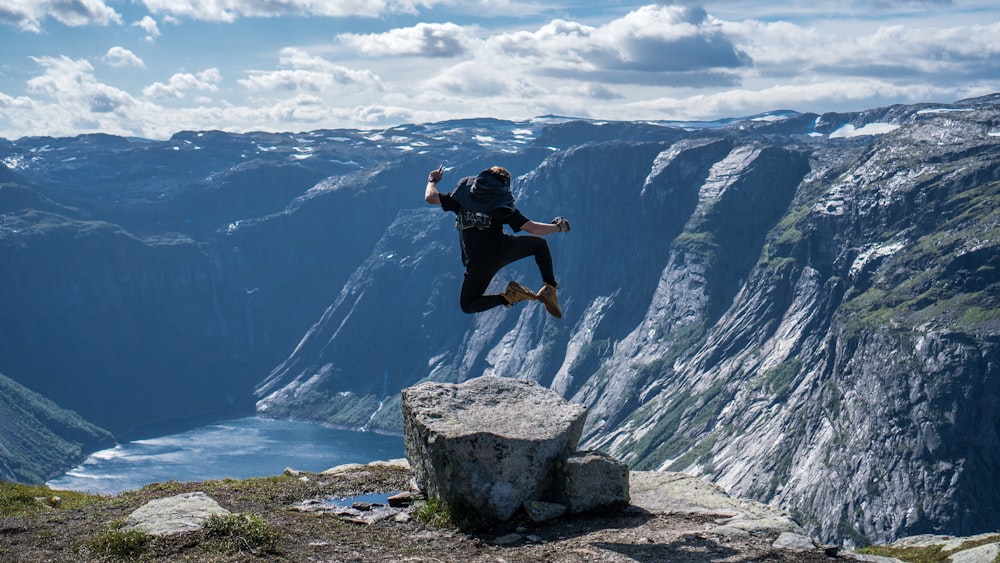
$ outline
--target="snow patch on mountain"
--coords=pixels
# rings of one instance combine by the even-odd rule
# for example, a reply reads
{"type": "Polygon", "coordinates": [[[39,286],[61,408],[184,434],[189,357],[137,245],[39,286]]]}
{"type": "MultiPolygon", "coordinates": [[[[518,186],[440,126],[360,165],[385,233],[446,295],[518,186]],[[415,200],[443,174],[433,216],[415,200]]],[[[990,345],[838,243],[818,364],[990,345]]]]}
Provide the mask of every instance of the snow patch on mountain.
{"type": "Polygon", "coordinates": [[[867,124],[859,128],[851,124],[846,124],[829,135],[830,138],[851,138],[861,136],[886,134],[899,128],[900,125],[881,122],[867,124]]]}

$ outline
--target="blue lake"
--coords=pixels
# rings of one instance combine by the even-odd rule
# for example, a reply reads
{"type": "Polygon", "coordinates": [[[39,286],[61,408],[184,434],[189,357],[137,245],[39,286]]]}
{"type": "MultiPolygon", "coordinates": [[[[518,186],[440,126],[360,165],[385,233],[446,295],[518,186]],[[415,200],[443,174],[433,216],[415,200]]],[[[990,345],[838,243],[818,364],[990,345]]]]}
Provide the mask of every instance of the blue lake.
{"type": "Polygon", "coordinates": [[[54,489],[81,491],[104,494],[111,494],[138,488],[150,483],[171,481],[194,481],[279,475],[286,467],[313,472],[319,472],[344,463],[367,463],[371,461],[400,458],[404,456],[403,437],[328,428],[319,424],[250,417],[216,423],[177,434],[125,443],[90,455],[81,465],[46,484],[54,489]]]}

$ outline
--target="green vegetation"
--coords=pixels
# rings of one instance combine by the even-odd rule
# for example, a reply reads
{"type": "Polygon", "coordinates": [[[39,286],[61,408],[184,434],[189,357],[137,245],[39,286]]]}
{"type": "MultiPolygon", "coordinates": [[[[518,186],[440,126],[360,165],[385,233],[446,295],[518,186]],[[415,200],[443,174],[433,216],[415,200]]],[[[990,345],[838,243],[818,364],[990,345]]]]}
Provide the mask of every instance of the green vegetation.
{"type": "Polygon", "coordinates": [[[150,542],[151,536],[138,529],[123,530],[124,521],[118,520],[112,522],[108,529],[90,539],[88,546],[91,552],[96,556],[117,561],[132,561],[141,556],[150,542]]]}
{"type": "Polygon", "coordinates": [[[788,398],[794,385],[795,380],[801,371],[803,366],[802,360],[797,358],[788,358],[778,365],[767,370],[752,382],[751,386],[755,388],[761,388],[772,394],[774,402],[781,402],[788,398]]]}
{"type": "Polygon", "coordinates": [[[413,518],[417,521],[429,526],[438,527],[451,527],[453,524],[453,519],[450,508],[448,504],[435,498],[430,498],[416,507],[412,514],[413,518]]]}
{"type": "Polygon", "coordinates": [[[824,411],[832,418],[839,416],[843,399],[843,393],[833,379],[827,379],[823,384],[823,390],[822,395],[823,399],[824,411]]]}
{"type": "Polygon", "coordinates": [[[203,526],[209,537],[213,539],[224,553],[252,554],[257,555],[277,552],[280,535],[269,526],[260,516],[253,514],[233,514],[225,516],[214,514],[208,518],[203,526]]]}
{"type": "Polygon", "coordinates": [[[813,201],[821,195],[822,191],[817,191],[817,185],[813,183],[813,187],[799,194],[796,199],[768,234],[761,253],[761,265],[773,269],[777,269],[781,266],[780,262],[788,261],[795,262],[794,257],[800,249],[804,240],[813,201]]]}
{"type": "MultiPolygon", "coordinates": [[[[698,435],[712,426],[718,414],[730,398],[723,381],[717,381],[704,391],[675,395],[668,405],[657,405],[663,413],[652,428],[648,431],[629,449],[637,454],[634,468],[640,470],[653,469],[660,460],[672,458],[689,448],[698,435]],[[680,431],[682,421],[684,430],[680,431]]],[[[695,459],[699,459],[709,451],[714,444],[711,439],[705,438],[693,447],[695,459]]],[[[672,471],[686,457],[682,457],[671,466],[672,471]]]]}
{"type": "Polygon", "coordinates": [[[930,322],[965,332],[974,332],[977,326],[1000,319],[1000,306],[989,291],[982,291],[962,293],[950,293],[944,287],[938,286],[928,288],[916,295],[907,295],[908,291],[926,277],[935,278],[930,273],[911,279],[892,291],[874,287],[852,298],[844,306],[844,328],[848,337],[863,331],[882,329],[907,331],[912,327],[930,322]]]}
{"type": "Polygon", "coordinates": [[[294,494],[290,495],[283,485],[298,480],[298,476],[283,475],[252,478],[238,480],[230,478],[221,480],[205,481],[206,492],[215,489],[231,491],[256,502],[282,504],[294,502],[295,498],[294,494]]]}
{"type": "Polygon", "coordinates": [[[713,431],[700,441],[694,446],[674,461],[668,469],[672,471],[677,470],[682,470],[694,464],[705,464],[711,457],[711,452],[720,434],[719,432],[713,431]]]}
{"type": "Polygon", "coordinates": [[[292,418],[319,422],[337,427],[344,427],[355,428],[362,426],[368,421],[371,415],[378,407],[378,399],[373,395],[358,396],[352,393],[342,394],[338,393],[333,394],[317,391],[310,391],[297,398],[281,403],[270,405],[265,415],[277,418],[292,418]]]}
{"type": "MultiPolygon", "coordinates": [[[[646,420],[656,417],[657,421],[653,428],[643,434],[628,450],[636,452],[636,469],[646,468],[641,460],[655,458],[654,453],[665,449],[671,451],[674,456],[685,448],[684,437],[675,436],[685,412],[703,395],[692,396],[688,395],[679,398],[675,398],[667,404],[649,402],[634,410],[630,417],[635,420],[646,420]],[[670,439],[670,445],[665,444],[670,439]]],[[[692,348],[704,337],[704,323],[692,323],[670,333],[668,337],[672,342],[667,350],[660,358],[643,365],[631,366],[637,372],[631,384],[632,388],[624,396],[638,397],[640,388],[658,380],[669,379],[672,375],[675,361],[692,348]]],[[[699,413],[696,425],[703,425],[718,412],[713,408],[699,413]]],[[[713,396],[718,393],[718,387],[722,384],[717,384],[705,392],[707,396],[713,396]]]]}
{"type": "Polygon", "coordinates": [[[26,485],[7,482],[0,482],[0,516],[24,516],[57,509],[75,509],[89,505],[104,499],[102,497],[75,492],[54,490],[42,485],[26,485]]]}
{"type": "Polygon", "coordinates": [[[401,415],[402,409],[402,397],[401,393],[397,392],[383,399],[381,409],[373,416],[369,420],[369,429],[380,431],[402,434],[404,430],[403,425],[403,420],[401,415]]]}
{"type": "Polygon", "coordinates": [[[463,530],[473,530],[494,524],[483,516],[478,510],[462,502],[446,502],[438,498],[431,498],[418,504],[411,515],[415,520],[427,526],[442,528],[457,528],[463,530]]]}
{"type": "MultiPolygon", "coordinates": [[[[936,204],[937,212],[925,218],[930,224],[909,229],[916,232],[901,250],[891,257],[892,267],[879,270],[869,286],[847,297],[844,310],[845,328],[849,336],[863,330],[879,329],[904,330],[927,323],[966,332],[974,332],[982,325],[1000,320],[1000,303],[995,296],[996,270],[995,249],[1000,237],[1000,209],[994,204],[1000,183],[994,182],[947,196],[947,200],[936,204]]],[[[898,233],[888,231],[880,239],[886,241],[899,237],[898,233]]]]}
{"type": "Polygon", "coordinates": [[[570,374],[579,375],[589,366],[598,366],[602,358],[606,356],[612,349],[613,346],[611,340],[606,338],[587,342],[583,345],[568,369],[570,374]]]}
{"type": "Polygon", "coordinates": [[[808,218],[811,208],[810,204],[806,203],[793,206],[785,213],[772,231],[774,237],[771,243],[783,249],[787,249],[791,246],[798,243],[803,238],[803,230],[808,218]]]}
{"type": "Polygon", "coordinates": [[[705,262],[712,262],[719,250],[719,246],[713,234],[709,232],[683,232],[674,239],[672,247],[676,250],[693,254],[703,257],[705,262]]]}
{"type": "Polygon", "coordinates": [[[992,308],[985,308],[975,305],[972,305],[962,308],[962,313],[960,319],[961,326],[973,326],[995,321],[1000,319],[1000,307],[992,308]]]}
{"type": "MultiPolygon", "coordinates": [[[[942,545],[935,545],[923,547],[906,547],[872,546],[866,547],[856,550],[860,553],[888,557],[893,557],[909,563],[947,563],[955,553],[983,545],[1000,542],[1000,535],[993,535],[978,539],[966,541],[953,550],[945,550],[942,545]]],[[[1000,557],[996,557],[993,562],[1000,563],[1000,557]]]]}
{"type": "Polygon", "coordinates": [[[0,412],[4,413],[4,423],[0,431],[0,465],[9,469],[15,481],[39,484],[80,460],[85,447],[112,441],[111,433],[88,422],[74,412],[61,408],[52,401],[0,374],[0,412]]]}
{"type": "Polygon", "coordinates": [[[647,383],[658,378],[668,377],[673,371],[673,364],[686,352],[695,346],[704,335],[705,329],[704,323],[699,322],[686,325],[669,333],[667,337],[670,341],[670,345],[667,350],[660,358],[640,366],[633,366],[637,371],[637,379],[642,383],[647,383]]]}

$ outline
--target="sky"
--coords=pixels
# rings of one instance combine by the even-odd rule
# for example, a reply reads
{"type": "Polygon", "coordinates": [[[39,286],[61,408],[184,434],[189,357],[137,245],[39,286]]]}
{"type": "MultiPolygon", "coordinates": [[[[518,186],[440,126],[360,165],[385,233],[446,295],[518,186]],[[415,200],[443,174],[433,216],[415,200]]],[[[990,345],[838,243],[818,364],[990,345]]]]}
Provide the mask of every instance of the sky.
{"type": "Polygon", "coordinates": [[[520,120],[549,115],[606,120],[710,120],[784,109],[807,112],[856,111],[898,103],[945,102],[1000,92],[1000,4],[994,0],[808,0],[796,1],[730,0],[670,3],[561,0],[0,0],[0,137],[13,140],[26,136],[72,136],[94,132],[162,140],[179,131],[203,130],[296,132],[338,128],[371,129],[478,116],[520,120]]]}

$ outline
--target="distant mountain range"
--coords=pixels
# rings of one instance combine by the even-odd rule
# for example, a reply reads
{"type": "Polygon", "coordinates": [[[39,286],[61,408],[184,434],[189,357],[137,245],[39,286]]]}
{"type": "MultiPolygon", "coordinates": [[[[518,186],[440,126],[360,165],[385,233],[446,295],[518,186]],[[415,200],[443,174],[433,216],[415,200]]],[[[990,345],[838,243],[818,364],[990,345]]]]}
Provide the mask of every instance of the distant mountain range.
{"type": "MultiPolygon", "coordinates": [[[[521,122],[478,119],[396,127],[380,131],[328,130],[292,134],[183,132],[164,142],[96,135],[0,141],[0,372],[120,438],[153,433],[207,419],[253,412],[385,432],[400,431],[400,390],[423,380],[460,381],[486,373],[535,380],[590,408],[584,446],[610,451],[637,469],[671,469],[703,476],[740,495],[788,509],[814,537],[863,543],[928,532],[963,535],[1000,529],[1000,490],[993,479],[1000,461],[1000,302],[1000,94],[946,104],[921,104],[824,115],[787,111],[710,123],[584,121],[552,116],[521,122]],[[462,271],[453,217],[422,202],[426,173],[442,162],[449,168],[441,189],[496,163],[512,170],[519,208],[531,219],[570,218],[573,232],[550,237],[565,317],[558,321],[533,302],[470,317],[457,307],[462,271]]],[[[500,273],[497,289],[513,278],[535,288],[542,282],[528,260],[500,273]]],[[[35,460],[49,469],[14,475],[28,481],[65,465],[35,460]]],[[[92,448],[106,438],[98,431],[79,443],[92,448]]]]}

